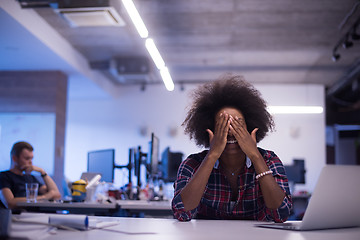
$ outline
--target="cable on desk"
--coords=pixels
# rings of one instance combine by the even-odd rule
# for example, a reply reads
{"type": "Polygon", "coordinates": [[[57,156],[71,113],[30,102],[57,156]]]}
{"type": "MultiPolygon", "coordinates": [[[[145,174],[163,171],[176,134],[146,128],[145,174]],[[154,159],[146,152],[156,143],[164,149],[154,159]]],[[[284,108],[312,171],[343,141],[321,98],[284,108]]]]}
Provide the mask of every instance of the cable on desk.
{"type": "MultiPolygon", "coordinates": [[[[120,233],[128,235],[147,235],[156,234],[158,233],[152,232],[129,232],[118,230],[104,228],[98,227],[89,227],[90,230],[100,230],[112,232],[120,233]]],[[[108,225],[107,227],[109,227],[108,225]]]]}

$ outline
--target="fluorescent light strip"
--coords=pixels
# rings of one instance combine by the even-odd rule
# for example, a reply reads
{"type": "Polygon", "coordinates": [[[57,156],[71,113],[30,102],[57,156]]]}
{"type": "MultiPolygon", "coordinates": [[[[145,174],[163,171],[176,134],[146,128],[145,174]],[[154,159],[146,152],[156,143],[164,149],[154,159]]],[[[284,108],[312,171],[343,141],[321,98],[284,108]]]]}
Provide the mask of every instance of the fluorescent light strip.
{"type": "Polygon", "coordinates": [[[159,70],[160,70],[165,67],[165,63],[160,54],[152,38],[147,38],[145,44],[146,47],[156,66],[159,70]]]}
{"type": "Polygon", "coordinates": [[[272,114],[319,114],[323,113],[323,107],[319,106],[268,106],[268,112],[272,114]]]}
{"type": "Polygon", "coordinates": [[[166,88],[169,91],[173,91],[174,89],[174,84],[170,74],[167,67],[163,67],[165,68],[160,69],[160,73],[166,88]]]}
{"type": "Polygon", "coordinates": [[[132,21],[141,37],[142,38],[146,39],[145,44],[146,47],[157,68],[160,70],[160,74],[162,78],[166,88],[169,92],[174,90],[174,84],[170,74],[167,67],[166,66],[164,61],[153,40],[154,39],[148,38],[149,33],[144,23],[141,18],[141,17],[136,8],[132,0],[122,0],[123,4],[125,7],[132,21]]]}
{"type": "Polygon", "coordinates": [[[134,4],[132,0],[122,0],[123,4],[125,7],[129,15],[139,34],[141,38],[147,38],[148,36],[148,31],[141,17],[134,4]]]}

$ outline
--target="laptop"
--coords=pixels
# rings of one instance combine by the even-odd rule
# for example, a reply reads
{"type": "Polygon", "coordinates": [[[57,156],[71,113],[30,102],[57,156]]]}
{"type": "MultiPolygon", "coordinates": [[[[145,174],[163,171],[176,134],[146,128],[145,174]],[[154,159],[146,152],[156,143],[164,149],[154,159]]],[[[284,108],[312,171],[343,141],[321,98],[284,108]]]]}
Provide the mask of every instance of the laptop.
{"type": "Polygon", "coordinates": [[[255,224],[259,227],[304,231],[305,230],[314,230],[338,228],[355,227],[360,226],[360,166],[352,165],[327,165],[323,168],[306,210],[302,221],[279,223],[255,224]]]}

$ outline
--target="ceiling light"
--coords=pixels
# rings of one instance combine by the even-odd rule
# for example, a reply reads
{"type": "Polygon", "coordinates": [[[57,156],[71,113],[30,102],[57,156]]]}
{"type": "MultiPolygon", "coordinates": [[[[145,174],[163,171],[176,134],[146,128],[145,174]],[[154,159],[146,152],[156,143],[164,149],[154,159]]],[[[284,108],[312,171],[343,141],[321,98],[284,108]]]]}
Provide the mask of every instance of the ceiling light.
{"type": "Polygon", "coordinates": [[[354,33],[353,32],[351,36],[352,40],[360,40],[360,35],[355,32],[354,33]]]}
{"type": "Polygon", "coordinates": [[[165,63],[160,54],[153,40],[154,39],[149,38],[147,39],[146,40],[145,45],[156,66],[159,70],[165,67],[165,63]]]}
{"type": "Polygon", "coordinates": [[[168,91],[173,91],[174,89],[174,84],[170,74],[167,67],[162,67],[164,68],[160,69],[160,74],[163,80],[165,86],[168,91]]]}
{"type": "Polygon", "coordinates": [[[341,42],[339,43],[333,48],[332,55],[332,60],[333,62],[337,62],[340,58],[340,54],[337,53],[339,46],[341,42]]]}
{"type": "Polygon", "coordinates": [[[335,53],[338,47],[342,46],[345,49],[351,48],[354,44],[351,40],[360,40],[360,36],[356,31],[358,27],[360,24],[360,17],[359,17],[354,14],[359,6],[360,6],[360,2],[356,2],[350,12],[348,13],[339,26],[339,30],[341,30],[345,26],[347,22],[353,22],[350,27],[338,41],[335,46],[333,50],[332,60],[335,62],[340,58],[340,55],[335,53]],[[355,21],[350,21],[351,16],[352,18],[353,16],[354,20],[355,21]]]}
{"type": "Polygon", "coordinates": [[[347,39],[343,42],[343,44],[342,45],[344,49],[347,49],[353,46],[353,42],[352,42],[347,39]]]}
{"type": "Polygon", "coordinates": [[[69,23],[73,27],[82,27],[115,26],[126,26],[124,21],[113,7],[92,7],[90,8],[70,8],[54,9],[54,11],[62,15],[69,23]]]}
{"type": "Polygon", "coordinates": [[[340,59],[340,54],[336,53],[333,53],[332,57],[332,61],[336,62],[337,61],[340,59]]]}
{"type": "Polygon", "coordinates": [[[141,38],[147,38],[148,36],[148,31],[143,21],[132,0],[122,0],[122,2],[126,9],[141,38]]]}
{"type": "Polygon", "coordinates": [[[318,114],[323,113],[323,107],[319,106],[269,106],[268,108],[268,112],[272,114],[318,114]]]}
{"type": "Polygon", "coordinates": [[[356,41],[359,40],[360,40],[360,36],[357,32],[358,25],[354,25],[354,26],[351,31],[351,39],[356,41]]]}
{"type": "Polygon", "coordinates": [[[156,66],[160,71],[160,74],[162,78],[166,88],[169,92],[174,90],[174,84],[170,74],[167,67],[166,66],[164,61],[153,40],[154,39],[148,38],[149,33],[144,23],[141,18],[141,17],[134,4],[131,0],[122,0],[122,2],[126,9],[138,32],[141,38],[147,39],[145,41],[145,45],[148,51],[156,66]]]}

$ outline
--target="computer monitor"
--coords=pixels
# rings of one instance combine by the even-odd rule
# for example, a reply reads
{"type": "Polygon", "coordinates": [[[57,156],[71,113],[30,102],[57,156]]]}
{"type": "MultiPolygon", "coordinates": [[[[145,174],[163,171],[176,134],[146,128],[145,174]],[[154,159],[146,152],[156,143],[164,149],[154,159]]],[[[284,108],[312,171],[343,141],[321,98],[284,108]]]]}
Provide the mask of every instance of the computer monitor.
{"type": "Polygon", "coordinates": [[[151,140],[149,143],[149,151],[147,155],[147,166],[149,173],[151,176],[155,176],[158,175],[159,154],[159,138],[154,135],[154,133],[152,133],[151,136],[151,140]]]}
{"type": "Polygon", "coordinates": [[[109,182],[113,182],[114,178],[114,166],[115,150],[113,149],[105,149],[107,150],[102,150],[92,151],[88,152],[88,162],[87,171],[89,172],[100,173],[102,181],[109,182]]]}
{"type": "Polygon", "coordinates": [[[305,182],[305,171],[306,173],[305,166],[305,161],[302,159],[294,159],[292,165],[284,165],[287,177],[289,181],[295,184],[304,184],[305,182]]]}
{"type": "Polygon", "coordinates": [[[176,180],[177,176],[177,172],[183,158],[183,153],[179,152],[172,152],[170,151],[170,147],[168,147],[163,151],[162,155],[161,160],[162,177],[165,182],[173,182],[176,180]]]}

